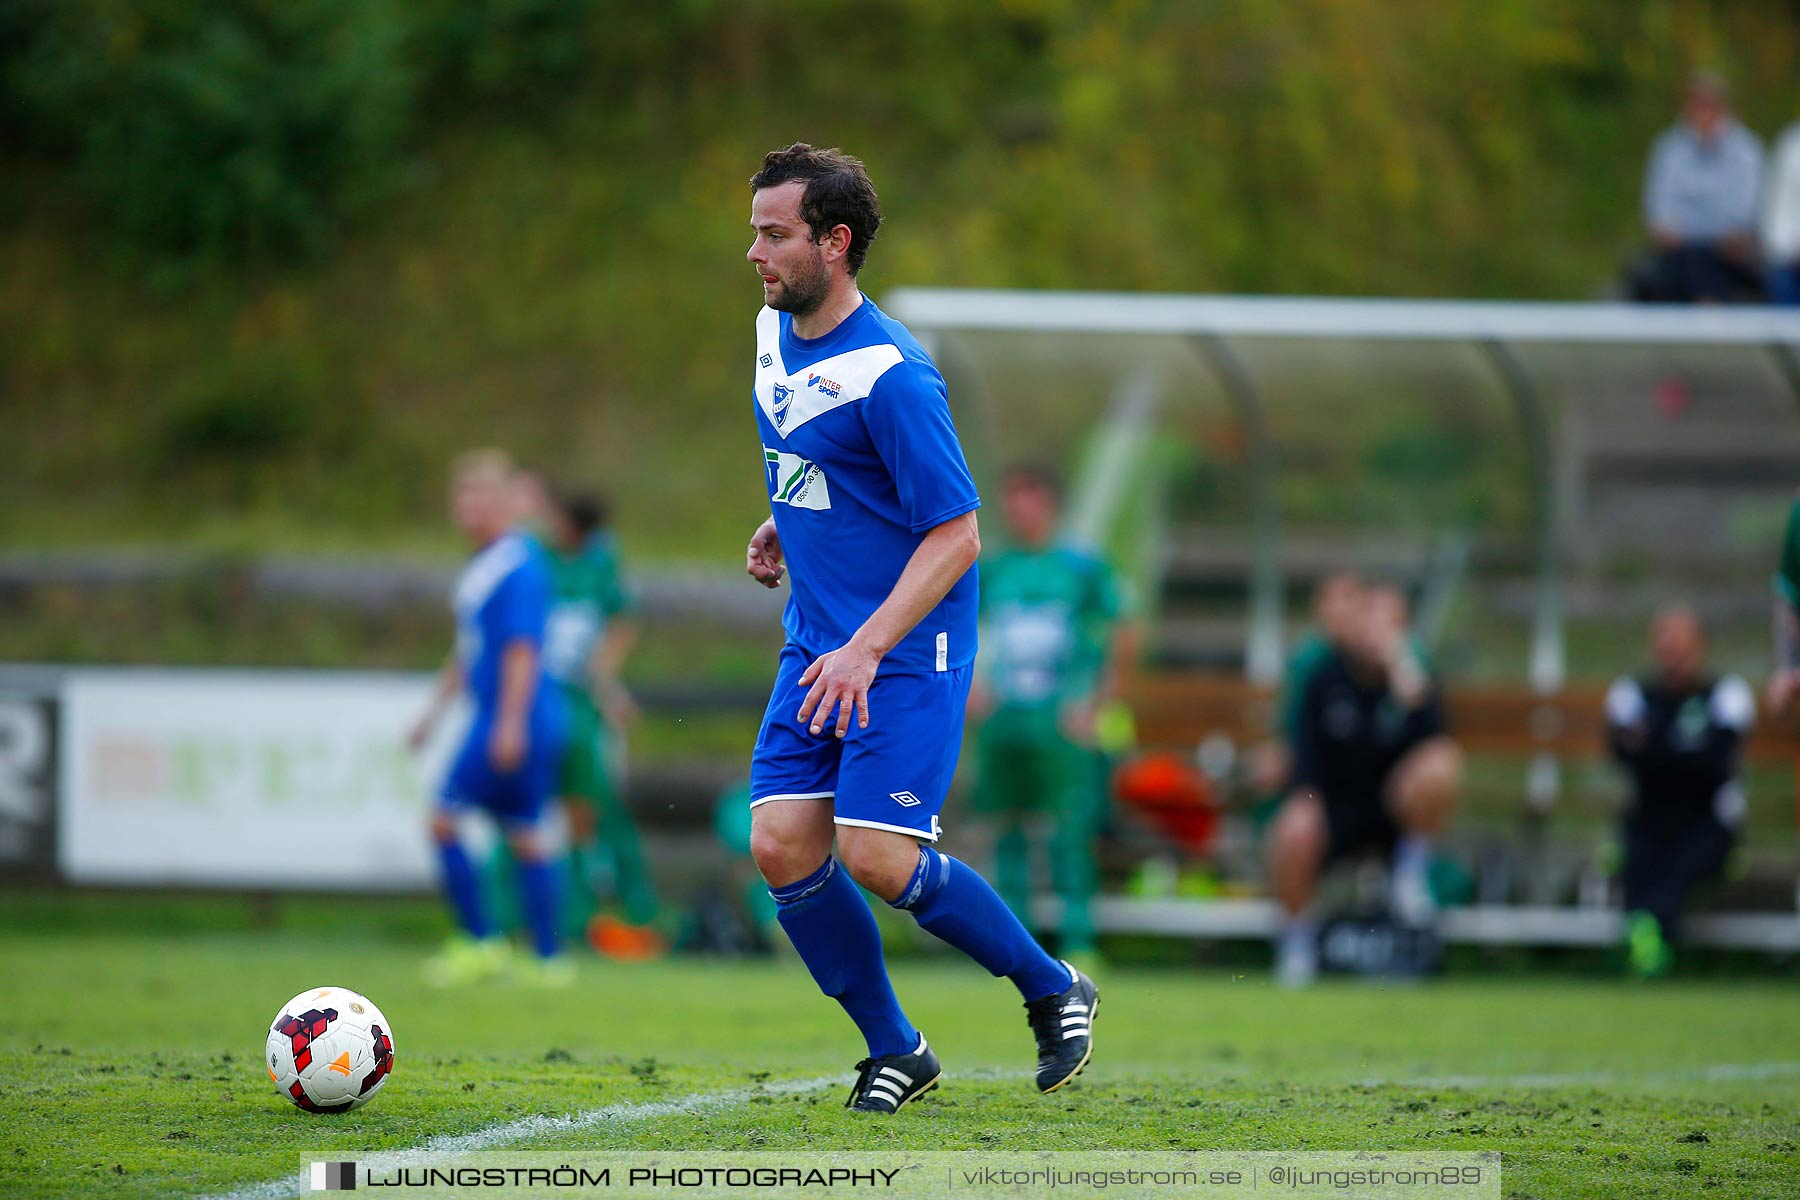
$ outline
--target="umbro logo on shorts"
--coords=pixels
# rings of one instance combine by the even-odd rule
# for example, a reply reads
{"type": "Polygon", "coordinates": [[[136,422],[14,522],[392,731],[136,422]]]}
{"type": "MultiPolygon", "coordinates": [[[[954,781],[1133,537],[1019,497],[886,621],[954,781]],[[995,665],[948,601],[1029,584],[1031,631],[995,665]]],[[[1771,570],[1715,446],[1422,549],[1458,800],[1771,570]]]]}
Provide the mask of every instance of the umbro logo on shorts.
{"type": "Polygon", "coordinates": [[[910,791],[892,792],[889,797],[904,807],[911,807],[918,806],[922,801],[910,791]]]}

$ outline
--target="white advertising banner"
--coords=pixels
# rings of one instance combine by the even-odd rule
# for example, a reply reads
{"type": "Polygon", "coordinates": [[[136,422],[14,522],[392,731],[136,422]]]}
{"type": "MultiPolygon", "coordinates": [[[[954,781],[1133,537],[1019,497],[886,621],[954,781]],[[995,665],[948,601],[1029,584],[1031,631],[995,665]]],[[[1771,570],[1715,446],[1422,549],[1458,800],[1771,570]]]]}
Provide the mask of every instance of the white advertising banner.
{"type": "Polygon", "coordinates": [[[408,673],[145,670],[72,671],[64,680],[58,863],[70,882],[287,889],[420,890],[434,886],[435,865],[426,825],[429,798],[442,776],[463,721],[447,720],[425,753],[415,756],[404,746],[405,733],[429,697],[430,677],[408,673]]]}

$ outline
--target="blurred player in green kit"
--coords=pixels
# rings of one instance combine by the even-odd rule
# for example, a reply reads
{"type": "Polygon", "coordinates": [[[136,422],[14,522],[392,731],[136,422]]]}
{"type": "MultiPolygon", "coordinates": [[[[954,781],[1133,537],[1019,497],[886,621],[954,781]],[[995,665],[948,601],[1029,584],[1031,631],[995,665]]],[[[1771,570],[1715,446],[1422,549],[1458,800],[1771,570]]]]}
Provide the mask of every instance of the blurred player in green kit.
{"type": "Polygon", "coordinates": [[[544,645],[544,667],[563,700],[567,741],[559,788],[570,829],[572,882],[570,924],[582,929],[595,948],[614,957],[637,958],[659,954],[663,942],[649,926],[659,911],[656,896],[646,870],[637,831],[618,791],[620,735],[636,710],[620,679],[621,668],[638,635],[634,602],[624,582],[615,542],[607,530],[605,506],[597,496],[559,490],[550,496],[543,514],[554,588],[544,645]],[[610,892],[617,897],[625,920],[599,914],[599,899],[610,892]]]}
{"type": "Polygon", "coordinates": [[[971,709],[980,721],[975,807],[998,819],[995,883],[1011,908],[1027,923],[1036,826],[1049,824],[1049,868],[1054,889],[1064,903],[1057,951],[1064,956],[1091,956],[1095,948],[1090,903],[1097,886],[1095,841],[1107,810],[1107,781],[1100,729],[1115,701],[1131,652],[1122,587],[1114,571],[1095,554],[1057,539],[1062,489],[1054,472],[1033,465],[1008,469],[1002,480],[1002,517],[1008,538],[1005,550],[981,561],[980,652],[971,709]]]}

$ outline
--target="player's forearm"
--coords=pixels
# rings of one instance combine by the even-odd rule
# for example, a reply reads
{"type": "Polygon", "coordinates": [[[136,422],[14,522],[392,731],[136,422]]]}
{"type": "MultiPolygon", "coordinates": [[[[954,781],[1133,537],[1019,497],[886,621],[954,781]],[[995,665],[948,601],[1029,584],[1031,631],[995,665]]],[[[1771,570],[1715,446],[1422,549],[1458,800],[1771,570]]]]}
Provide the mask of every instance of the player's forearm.
{"type": "Polygon", "coordinates": [[[622,672],[624,663],[640,637],[640,630],[636,620],[620,619],[612,622],[595,648],[589,665],[590,676],[596,684],[609,687],[616,684],[622,672]]]}
{"type": "Polygon", "coordinates": [[[930,530],[916,549],[889,595],[852,638],[881,657],[886,655],[932,611],[977,560],[981,548],[976,514],[970,511],[930,530]]]}
{"type": "Polygon", "coordinates": [[[1129,682],[1129,674],[1136,659],[1139,632],[1133,622],[1119,621],[1113,626],[1094,701],[1099,705],[1108,704],[1122,696],[1129,682]]]}
{"type": "Polygon", "coordinates": [[[434,679],[433,689],[426,710],[426,720],[434,722],[464,686],[464,675],[462,665],[458,657],[453,652],[445,661],[434,679]]]}
{"type": "Polygon", "coordinates": [[[500,686],[496,716],[499,721],[523,724],[533,701],[538,680],[538,653],[529,640],[517,639],[507,645],[503,651],[500,668],[500,686]]]}

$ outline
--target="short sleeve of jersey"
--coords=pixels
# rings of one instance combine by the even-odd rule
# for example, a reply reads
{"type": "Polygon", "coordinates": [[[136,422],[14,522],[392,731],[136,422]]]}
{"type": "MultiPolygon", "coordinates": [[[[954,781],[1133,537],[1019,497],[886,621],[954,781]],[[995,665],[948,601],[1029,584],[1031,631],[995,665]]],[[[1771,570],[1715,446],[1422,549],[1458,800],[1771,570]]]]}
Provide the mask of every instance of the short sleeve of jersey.
{"type": "Polygon", "coordinates": [[[908,360],[885,372],[860,407],[871,442],[893,479],[902,516],[912,533],[921,533],[980,506],[980,500],[953,424],[942,377],[930,366],[908,360]]]}
{"type": "Polygon", "coordinates": [[[1127,615],[1130,608],[1129,596],[1118,574],[1103,560],[1095,559],[1092,566],[1090,601],[1092,615],[1103,622],[1115,621],[1127,615]]]}
{"type": "Polygon", "coordinates": [[[618,551],[609,540],[594,550],[600,568],[596,599],[602,613],[609,618],[632,613],[637,610],[637,601],[626,580],[618,551]]]}

